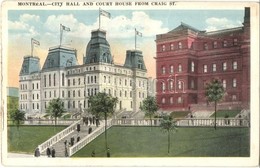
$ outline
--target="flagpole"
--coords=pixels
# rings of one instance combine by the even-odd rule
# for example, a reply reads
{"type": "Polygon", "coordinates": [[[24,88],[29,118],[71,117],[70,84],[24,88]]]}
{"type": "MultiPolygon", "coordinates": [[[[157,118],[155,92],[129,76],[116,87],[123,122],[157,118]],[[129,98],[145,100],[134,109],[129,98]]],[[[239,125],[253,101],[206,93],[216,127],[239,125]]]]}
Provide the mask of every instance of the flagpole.
{"type": "Polygon", "coordinates": [[[62,24],[60,24],[60,45],[61,47],[62,39],[62,35],[63,29],[62,28],[62,24]]]}
{"type": "Polygon", "coordinates": [[[31,55],[33,58],[33,39],[31,37],[31,55]]]}
{"type": "Polygon", "coordinates": [[[101,18],[100,16],[101,8],[99,8],[99,29],[100,31],[101,18]]]}
{"type": "Polygon", "coordinates": [[[135,29],[135,51],[136,49],[136,27],[135,29]]]}

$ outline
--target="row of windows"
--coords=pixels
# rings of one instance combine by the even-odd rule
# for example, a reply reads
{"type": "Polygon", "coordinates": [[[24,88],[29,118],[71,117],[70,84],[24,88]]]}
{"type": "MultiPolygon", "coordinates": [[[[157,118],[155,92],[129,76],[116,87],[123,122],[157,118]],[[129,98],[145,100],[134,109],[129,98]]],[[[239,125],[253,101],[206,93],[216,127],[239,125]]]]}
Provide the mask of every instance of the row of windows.
{"type": "Polygon", "coordinates": [[[27,94],[21,94],[20,97],[21,100],[27,100],[27,94]]]}
{"type": "MultiPolygon", "coordinates": [[[[233,61],[232,64],[232,68],[233,70],[237,70],[238,69],[238,65],[237,61],[233,61]]],[[[228,68],[227,62],[223,62],[222,65],[222,71],[226,71],[228,68]]],[[[215,63],[213,63],[211,68],[212,70],[212,72],[216,72],[217,70],[217,64],[215,63]]],[[[204,64],[203,67],[203,72],[206,73],[208,72],[208,65],[204,64]]]]}
{"type": "MultiPolygon", "coordinates": [[[[238,69],[238,65],[237,61],[233,61],[232,64],[232,68],[233,70],[237,70],[238,69]]],[[[225,71],[226,71],[228,67],[227,62],[223,62],[222,65],[222,70],[225,71]]],[[[194,72],[195,70],[195,64],[192,60],[191,64],[190,62],[191,72],[194,72]]],[[[212,65],[212,72],[216,72],[217,70],[217,65],[218,64],[214,63],[212,65]]],[[[169,67],[169,73],[172,74],[174,73],[174,67],[175,66],[171,65],[169,67]]],[[[203,67],[203,72],[206,73],[208,72],[208,65],[204,64],[203,67]]],[[[162,74],[166,74],[166,67],[164,66],[162,66],[161,71],[162,74]]],[[[180,64],[178,64],[178,71],[176,72],[182,72],[182,65],[180,64]]]]}
{"type": "Polygon", "coordinates": [[[34,90],[35,89],[39,89],[39,84],[37,82],[36,84],[36,88],[34,83],[32,83],[32,84],[32,89],[34,90]]]}
{"type": "MultiPolygon", "coordinates": [[[[169,80],[168,83],[168,89],[169,91],[173,91],[176,90],[176,88],[174,86],[174,80],[169,80]]],[[[177,85],[177,89],[178,89],[183,89],[184,92],[184,82],[185,81],[179,80],[178,79],[177,85]]],[[[161,83],[161,91],[164,92],[166,91],[166,85],[164,81],[162,82],[161,83]]],[[[192,84],[194,88],[194,80],[192,80],[193,81],[192,84]]]]}
{"type": "MultiPolygon", "coordinates": [[[[178,42],[172,43],[168,45],[165,44],[161,45],[160,50],[160,51],[164,52],[162,51],[170,51],[178,49],[182,49],[183,47],[182,41],[181,43],[180,41],[178,42]]],[[[209,45],[213,45],[212,46],[211,48],[216,49],[219,47],[218,41],[215,41],[211,42],[204,42],[203,44],[203,48],[204,50],[208,50],[209,49],[209,45]]],[[[235,46],[239,45],[238,44],[238,39],[236,38],[234,38],[232,42],[231,42],[227,40],[223,40],[222,43],[222,47],[235,46]]]]}
{"type": "Polygon", "coordinates": [[[21,90],[27,90],[27,84],[21,84],[20,87],[21,90]]]}
{"type": "MultiPolygon", "coordinates": [[[[180,104],[184,102],[184,99],[182,97],[178,97],[177,100],[177,104],[180,104]]],[[[169,104],[174,104],[174,98],[172,97],[170,97],[168,101],[169,101],[169,104]]],[[[168,104],[166,100],[167,99],[163,97],[161,100],[161,103],[164,104],[168,104]]]]}

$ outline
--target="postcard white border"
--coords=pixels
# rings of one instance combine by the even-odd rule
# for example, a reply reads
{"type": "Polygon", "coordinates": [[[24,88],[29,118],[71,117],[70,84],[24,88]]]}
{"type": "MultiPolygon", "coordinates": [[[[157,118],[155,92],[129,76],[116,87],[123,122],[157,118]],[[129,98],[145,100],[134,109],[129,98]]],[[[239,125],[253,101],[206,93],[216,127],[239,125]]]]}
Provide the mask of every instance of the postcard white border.
{"type": "MultiPolygon", "coordinates": [[[[3,76],[3,80],[1,84],[1,122],[2,126],[1,131],[1,159],[3,166],[72,166],[89,166],[102,167],[106,166],[119,167],[144,167],[149,166],[153,167],[176,166],[181,167],[185,166],[189,167],[202,166],[233,166],[238,167],[251,166],[255,166],[259,165],[259,3],[255,2],[201,2],[175,1],[177,4],[173,7],[166,6],[156,7],[148,6],[150,7],[135,7],[135,10],[148,8],[151,9],[162,9],[166,10],[183,9],[218,9],[227,8],[234,9],[244,7],[251,7],[251,54],[250,52],[251,84],[250,88],[251,90],[250,98],[251,112],[251,120],[250,157],[222,157],[218,158],[198,157],[193,157],[153,158],[74,158],[57,158],[53,159],[41,158],[7,158],[7,126],[5,121],[7,121],[6,114],[6,89],[8,77],[7,76],[7,67],[8,55],[7,51],[8,45],[8,38],[7,34],[8,30],[7,15],[8,10],[36,10],[35,6],[31,7],[25,6],[17,6],[17,1],[4,1],[2,4],[2,33],[1,74],[3,76]]],[[[55,7],[49,6],[47,7],[37,7],[37,9],[50,10],[98,10],[98,6],[89,8],[83,7],[55,7]]],[[[132,9],[133,6],[118,7],[114,6],[105,6],[104,9],[132,9]]],[[[112,0],[111,2],[120,1],[118,0],[112,0]]],[[[51,3],[56,1],[47,1],[51,3]]],[[[165,2],[170,2],[169,0],[165,2]]]]}

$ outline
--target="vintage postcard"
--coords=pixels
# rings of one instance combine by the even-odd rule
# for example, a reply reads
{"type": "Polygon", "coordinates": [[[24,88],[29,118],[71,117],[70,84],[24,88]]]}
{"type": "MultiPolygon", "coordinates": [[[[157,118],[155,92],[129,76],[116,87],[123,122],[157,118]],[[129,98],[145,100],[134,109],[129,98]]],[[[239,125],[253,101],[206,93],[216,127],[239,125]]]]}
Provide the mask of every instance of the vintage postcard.
{"type": "Polygon", "coordinates": [[[255,1],[212,2],[160,1],[149,0],[145,1],[108,0],[88,1],[51,0],[35,1],[37,0],[2,1],[1,94],[1,165],[7,167],[11,166],[70,167],[78,166],[87,167],[157,167],[172,166],[181,167],[216,166],[255,167],[259,165],[259,3],[255,1]]]}

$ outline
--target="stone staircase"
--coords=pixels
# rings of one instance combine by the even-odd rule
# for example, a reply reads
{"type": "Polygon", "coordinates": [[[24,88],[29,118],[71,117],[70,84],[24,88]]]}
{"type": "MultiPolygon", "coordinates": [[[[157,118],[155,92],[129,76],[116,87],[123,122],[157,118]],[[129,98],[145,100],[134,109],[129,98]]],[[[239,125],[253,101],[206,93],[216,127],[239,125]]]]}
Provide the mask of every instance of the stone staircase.
{"type": "Polygon", "coordinates": [[[208,118],[215,112],[212,110],[200,110],[198,111],[192,111],[192,114],[194,118],[208,118]]]}
{"type": "MultiPolygon", "coordinates": [[[[78,132],[76,128],[70,133],[66,136],[61,139],[56,143],[51,146],[50,149],[52,149],[52,146],[55,150],[55,156],[58,157],[66,157],[65,154],[65,145],[64,143],[67,139],[67,146],[66,144],[67,152],[69,152],[69,148],[74,146],[81,141],[80,140],[81,140],[86,137],[92,133],[98,128],[95,124],[91,124],[85,125],[83,122],[83,120],[80,120],[80,131],[78,132]],[[74,138],[74,145],[72,146],[70,145],[71,139],[73,136],[74,138]],[[92,130],[90,134],[88,133],[91,126],[92,130]],[[77,141],[77,138],[79,137],[80,139],[78,143],[77,141]]],[[[46,156],[46,149],[41,152],[41,155],[46,156]]],[[[100,121],[100,125],[104,125],[104,121],[100,121]]]]}

